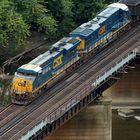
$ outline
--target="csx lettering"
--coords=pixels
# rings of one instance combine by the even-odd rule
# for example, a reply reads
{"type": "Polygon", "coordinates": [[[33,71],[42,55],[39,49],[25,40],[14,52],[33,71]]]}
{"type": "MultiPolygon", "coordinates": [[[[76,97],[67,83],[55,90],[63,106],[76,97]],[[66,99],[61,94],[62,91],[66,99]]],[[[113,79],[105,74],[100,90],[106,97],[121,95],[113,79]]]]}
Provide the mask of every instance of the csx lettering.
{"type": "Polygon", "coordinates": [[[102,34],[106,32],[106,26],[104,26],[100,28],[99,34],[102,34]]]}
{"type": "Polygon", "coordinates": [[[53,64],[53,68],[55,68],[62,64],[62,55],[61,55],[55,59],[53,64]]]}

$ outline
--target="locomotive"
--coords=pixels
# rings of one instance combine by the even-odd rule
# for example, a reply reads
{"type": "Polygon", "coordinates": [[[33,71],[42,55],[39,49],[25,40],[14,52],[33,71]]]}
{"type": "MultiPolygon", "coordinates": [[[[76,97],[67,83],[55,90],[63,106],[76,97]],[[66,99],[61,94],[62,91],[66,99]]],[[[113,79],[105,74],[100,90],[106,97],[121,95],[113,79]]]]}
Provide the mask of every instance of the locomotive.
{"type": "Polygon", "coordinates": [[[50,49],[46,52],[40,55],[34,59],[30,62],[18,68],[13,79],[11,89],[11,97],[12,103],[23,105],[30,103],[34,98],[41,94],[46,87],[47,87],[48,83],[54,79],[63,72],[74,65],[83,60],[85,56],[89,56],[92,52],[98,52],[97,50],[101,49],[108,45],[117,35],[120,31],[125,29],[129,25],[131,21],[131,13],[129,9],[125,4],[119,3],[113,3],[108,6],[100,13],[94,18],[88,22],[81,25],[69,34],[69,37],[64,38],[52,45],[50,49]]]}

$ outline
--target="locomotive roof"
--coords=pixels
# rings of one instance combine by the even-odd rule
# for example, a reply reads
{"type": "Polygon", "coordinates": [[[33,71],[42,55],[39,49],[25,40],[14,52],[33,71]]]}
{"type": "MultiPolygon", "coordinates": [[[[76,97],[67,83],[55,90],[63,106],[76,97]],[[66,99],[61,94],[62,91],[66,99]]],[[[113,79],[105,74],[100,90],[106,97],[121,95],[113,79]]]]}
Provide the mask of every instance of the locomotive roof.
{"type": "Polygon", "coordinates": [[[121,0],[120,2],[127,4],[125,5],[135,6],[139,4],[140,4],[140,0],[121,0]]]}
{"type": "Polygon", "coordinates": [[[52,45],[52,49],[57,48],[60,50],[64,50],[62,49],[68,50],[72,48],[78,43],[80,42],[80,40],[70,37],[65,37],[63,38],[59,41],[52,45]]]}
{"type": "Polygon", "coordinates": [[[23,70],[21,71],[25,70],[32,73],[33,72],[39,72],[41,69],[42,68],[36,65],[31,64],[27,63],[29,64],[22,65],[22,66],[17,69],[19,70],[23,70]]]}
{"type": "Polygon", "coordinates": [[[71,35],[69,36],[77,36],[77,35],[83,38],[86,38],[95,31],[100,28],[100,25],[106,21],[109,17],[120,9],[125,10],[129,8],[124,4],[116,3],[112,3],[114,4],[110,4],[107,8],[97,15],[97,17],[96,17],[90,21],[81,25],[69,34],[71,35]]]}
{"type": "Polygon", "coordinates": [[[45,52],[45,53],[40,55],[34,59],[30,62],[28,63],[31,64],[40,66],[48,60],[52,58],[53,57],[54,57],[60,53],[58,52],[49,53],[51,52],[49,51],[45,52]]]}
{"type": "Polygon", "coordinates": [[[103,17],[108,18],[113,14],[119,10],[119,8],[115,7],[109,7],[103,11],[99,14],[98,13],[97,17],[103,17]]]}
{"type": "Polygon", "coordinates": [[[81,37],[85,37],[83,38],[87,37],[95,31],[100,28],[100,24],[106,21],[106,17],[105,19],[104,17],[100,18],[97,17],[88,22],[81,25],[73,31],[70,33],[70,37],[71,36],[77,35],[75,36],[80,35],[81,37]]]}
{"type": "Polygon", "coordinates": [[[77,35],[78,34],[83,37],[88,37],[92,32],[93,34],[93,31],[97,30],[100,26],[99,27],[98,21],[93,19],[94,20],[92,20],[88,22],[83,24],[70,33],[70,37],[72,35],[77,35]]]}
{"type": "Polygon", "coordinates": [[[122,3],[113,3],[108,6],[109,7],[122,9],[124,11],[128,10],[128,6],[122,3]]]}
{"type": "Polygon", "coordinates": [[[52,45],[51,49],[48,51],[40,55],[34,59],[30,62],[29,63],[29,64],[36,65],[41,67],[41,65],[42,65],[52,58],[57,56],[60,52],[64,50],[68,50],[74,47],[81,42],[80,41],[80,40],[75,38],[69,37],[65,37],[67,38],[64,38],[52,45]]]}

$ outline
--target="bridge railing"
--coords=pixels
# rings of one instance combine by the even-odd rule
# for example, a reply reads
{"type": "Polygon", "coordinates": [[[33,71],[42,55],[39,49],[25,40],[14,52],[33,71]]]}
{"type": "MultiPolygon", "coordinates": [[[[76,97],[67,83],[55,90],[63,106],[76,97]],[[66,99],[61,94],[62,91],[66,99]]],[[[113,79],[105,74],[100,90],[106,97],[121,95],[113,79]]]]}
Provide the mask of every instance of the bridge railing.
{"type": "MultiPolygon", "coordinates": [[[[115,60],[110,64],[110,68],[108,67],[106,67],[102,73],[98,73],[96,77],[93,78],[95,79],[89,79],[84,85],[80,86],[76,89],[72,95],[69,95],[65,98],[60,101],[58,101],[57,106],[54,106],[52,110],[49,110],[49,112],[47,112],[48,115],[46,116],[46,112],[43,113],[40,117],[33,121],[28,125],[24,129],[29,131],[21,136],[20,139],[21,140],[29,139],[32,135],[36,133],[37,131],[42,130],[42,128],[48,124],[50,124],[59,118],[63,115],[70,109],[78,103],[92,91],[96,89],[97,87],[98,86],[110,76],[115,72],[116,72],[122,67],[128,63],[133,59],[135,58],[138,51],[139,50],[135,49],[134,50],[127,52],[124,56],[119,59],[115,60]],[[37,122],[39,122],[35,124],[37,125],[34,125],[36,121],[37,122]]],[[[19,135],[20,135],[20,132],[16,134],[19,135]]]]}

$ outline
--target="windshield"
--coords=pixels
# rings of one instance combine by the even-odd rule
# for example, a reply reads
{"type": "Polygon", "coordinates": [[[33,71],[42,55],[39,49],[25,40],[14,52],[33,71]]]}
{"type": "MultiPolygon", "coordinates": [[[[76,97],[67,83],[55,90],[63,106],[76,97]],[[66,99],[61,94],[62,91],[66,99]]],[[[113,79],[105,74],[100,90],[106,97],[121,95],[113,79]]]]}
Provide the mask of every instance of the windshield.
{"type": "Polygon", "coordinates": [[[15,73],[15,75],[19,75],[28,76],[36,76],[36,73],[31,73],[19,72],[19,71],[15,73]]]}

